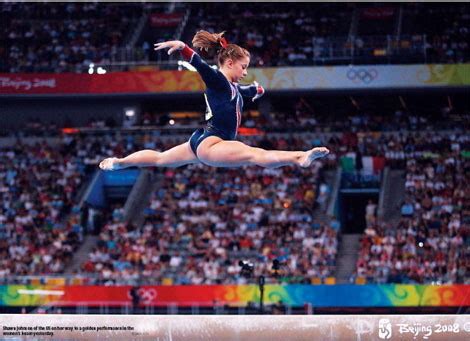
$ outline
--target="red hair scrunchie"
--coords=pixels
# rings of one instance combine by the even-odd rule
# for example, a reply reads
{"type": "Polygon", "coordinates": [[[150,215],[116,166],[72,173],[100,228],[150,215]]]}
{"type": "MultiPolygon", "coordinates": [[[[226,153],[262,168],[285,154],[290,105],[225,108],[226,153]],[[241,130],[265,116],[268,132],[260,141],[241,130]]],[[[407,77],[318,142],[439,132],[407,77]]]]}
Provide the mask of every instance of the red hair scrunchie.
{"type": "Polygon", "coordinates": [[[227,39],[223,37],[222,39],[221,37],[219,42],[223,49],[225,49],[227,47],[228,43],[227,39]]]}

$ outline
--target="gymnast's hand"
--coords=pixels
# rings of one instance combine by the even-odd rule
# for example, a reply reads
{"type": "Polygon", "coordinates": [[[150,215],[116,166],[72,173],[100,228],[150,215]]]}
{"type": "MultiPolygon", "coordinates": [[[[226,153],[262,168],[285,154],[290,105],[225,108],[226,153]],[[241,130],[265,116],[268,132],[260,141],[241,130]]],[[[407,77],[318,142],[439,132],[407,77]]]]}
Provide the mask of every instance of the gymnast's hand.
{"type": "Polygon", "coordinates": [[[107,158],[100,162],[99,167],[103,170],[108,171],[112,171],[124,168],[119,164],[118,160],[120,159],[113,157],[111,158],[107,158]]]}
{"type": "Polygon", "coordinates": [[[176,41],[168,41],[154,44],[154,51],[162,49],[169,48],[168,53],[168,55],[171,55],[174,51],[178,50],[182,50],[185,46],[185,44],[184,42],[175,40],[176,41]]]}

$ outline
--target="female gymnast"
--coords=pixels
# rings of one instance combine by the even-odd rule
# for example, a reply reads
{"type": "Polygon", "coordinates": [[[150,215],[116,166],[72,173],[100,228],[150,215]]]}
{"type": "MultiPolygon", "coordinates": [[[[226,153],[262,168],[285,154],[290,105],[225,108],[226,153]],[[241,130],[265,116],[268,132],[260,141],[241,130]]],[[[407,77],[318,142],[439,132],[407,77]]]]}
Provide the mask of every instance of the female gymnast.
{"type": "Polygon", "coordinates": [[[235,140],[240,123],[243,104],[243,97],[255,100],[264,94],[264,89],[255,82],[251,85],[240,85],[239,83],[247,74],[247,70],[250,60],[250,55],[247,50],[235,44],[229,44],[223,36],[223,32],[215,35],[205,31],[198,31],[192,41],[193,47],[206,50],[214,48],[218,50],[217,54],[219,70],[213,69],[194,51],[181,41],[170,41],[154,44],[155,50],[169,48],[168,55],[178,50],[187,61],[196,68],[206,86],[205,98],[207,106],[206,111],[206,126],[195,131],[187,142],[160,153],[153,150],[142,150],[121,158],[114,157],[103,160],[98,167],[104,170],[117,170],[133,166],[142,167],[156,166],[161,167],[177,167],[189,164],[200,163],[216,167],[239,167],[247,165],[256,165],[268,168],[274,168],[289,165],[297,165],[301,167],[307,167],[311,165],[312,161],[328,154],[329,150],[324,147],[319,147],[306,151],[288,151],[268,150],[252,147],[235,140]]]}

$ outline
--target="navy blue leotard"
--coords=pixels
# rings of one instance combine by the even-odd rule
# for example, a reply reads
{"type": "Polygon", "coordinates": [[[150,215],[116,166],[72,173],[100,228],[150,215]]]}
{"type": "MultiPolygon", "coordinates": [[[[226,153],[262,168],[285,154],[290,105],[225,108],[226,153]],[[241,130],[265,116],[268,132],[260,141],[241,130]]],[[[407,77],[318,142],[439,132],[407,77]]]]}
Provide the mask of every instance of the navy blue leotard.
{"type": "Polygon", "coordinates": [[[249,85],[240,85],[236,83],[229,82],[221,72],[210,67],[197,53],[187,46],[181,52],[183,56],[199,73],[206,86],[205,98],[206,102],[205,127],[197,130],[193,133],[189,140],[192,151],[197,156],[197,148],[204,139],[209,136],[217,136],[224,140],[234,140],[241,122],[241,114],[243,106],[243,96],[254,100],[264,94],[264,89],[256,83],[249,85]]]}

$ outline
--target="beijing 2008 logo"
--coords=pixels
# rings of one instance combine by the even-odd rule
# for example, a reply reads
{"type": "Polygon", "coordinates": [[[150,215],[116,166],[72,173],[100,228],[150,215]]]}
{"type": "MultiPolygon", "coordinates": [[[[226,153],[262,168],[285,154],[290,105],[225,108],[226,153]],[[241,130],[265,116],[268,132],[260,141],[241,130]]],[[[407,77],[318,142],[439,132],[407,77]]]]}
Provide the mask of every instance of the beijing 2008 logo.
{"type": "Polygon", "coordinates": [[[379,335],[378,335],[380,339],[390,339],[392,335],[392,326],[390,320],[384,318],[379,320],[379,335]]]}
{"type": "Polygon", "coordinates": [[[372,81],[376,79],[378,75],[378,71],[375,69],[355,68],[353,68],[347,71],[347,78],[355,83],[359,83],[360,82],[367,84],[371,83],[372,81]]]}

